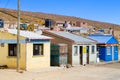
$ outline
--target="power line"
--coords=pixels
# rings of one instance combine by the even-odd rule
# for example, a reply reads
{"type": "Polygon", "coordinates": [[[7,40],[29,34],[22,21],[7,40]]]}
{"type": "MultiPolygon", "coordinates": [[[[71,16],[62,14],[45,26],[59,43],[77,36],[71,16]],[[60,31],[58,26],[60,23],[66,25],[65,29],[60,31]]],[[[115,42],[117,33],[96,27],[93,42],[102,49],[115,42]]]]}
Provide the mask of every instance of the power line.
{"type": "Polygon", "coordinates": [[[0,7],[3,8],[7,8],[7,7],[10,2],[10,0],[0,0],[0,7]]]}
{"type": "Polygon", "coordinates": [[[5,8],[8,6],[9,2],[9,0],[7,0],[7,1],[4,7],[5,8]]]}
{"type": "Polygon", "coordinates": [[[0,3],[1,5],[1,0],[0,3]]]}
{"type": "MultiPolygon", "coordinates": [[[[0,0],[0,5],[3,5],[2,4],[2,0],[0,0]]],[[[0,6],[1,7],[3,6],[0,6]]]]}

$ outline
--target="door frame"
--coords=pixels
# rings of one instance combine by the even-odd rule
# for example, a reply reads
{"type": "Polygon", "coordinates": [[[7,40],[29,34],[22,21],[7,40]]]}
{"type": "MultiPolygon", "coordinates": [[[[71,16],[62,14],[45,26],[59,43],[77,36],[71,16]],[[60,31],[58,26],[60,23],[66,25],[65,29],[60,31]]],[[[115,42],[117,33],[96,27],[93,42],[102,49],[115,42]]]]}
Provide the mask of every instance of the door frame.
{"type": "Polygon", "coordinates": [[[112,61],[114,61],[114,46],[112,46],[112,61]]]}

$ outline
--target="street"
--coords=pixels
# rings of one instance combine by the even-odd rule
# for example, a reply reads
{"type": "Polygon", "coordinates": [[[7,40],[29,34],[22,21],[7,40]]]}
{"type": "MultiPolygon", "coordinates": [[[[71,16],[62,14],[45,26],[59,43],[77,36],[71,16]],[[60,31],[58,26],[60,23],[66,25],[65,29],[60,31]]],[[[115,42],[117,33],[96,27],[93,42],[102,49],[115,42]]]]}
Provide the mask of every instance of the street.
{"type": "Polygon", "coordinates": [[[37,70],[25,71],[22,73],[17,73],[16,70],[8,69],[1,69],[0,72],[0,80],[120,80],[120,63],[118,62],[114,63],[104,64],[95,65],[97,64],[92,65],[92,64],[84,66],[77,66],[70,68],[66,69],[68,68],[57,68],[59,67],[52,68],[54,67],[47,69],[41,69],[37,70]]]}

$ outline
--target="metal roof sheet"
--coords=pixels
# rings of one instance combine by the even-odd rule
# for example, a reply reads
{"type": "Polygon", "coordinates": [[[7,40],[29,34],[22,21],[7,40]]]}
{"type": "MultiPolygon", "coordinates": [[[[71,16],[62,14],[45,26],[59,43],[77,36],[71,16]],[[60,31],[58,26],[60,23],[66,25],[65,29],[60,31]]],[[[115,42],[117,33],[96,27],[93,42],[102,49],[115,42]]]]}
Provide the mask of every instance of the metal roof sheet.
{"type": "Polygon", "coordinates": [[[89,30],[89,28],[83,27],[68,27],[64,29],[67,30],[74,31],[85,30],[89,30]]]}
{"type": "Polygon", "coordinates": [[[90,35],[87,37],[97,41],[99,43],[106,43],[114,36],[110,35],[90,35]]]}
{"type": "MultiPolygon", "coordinates": [[[[42,35],[32,32],[28,31],[24,31],[20,30],[20,36],[22,36],[29,39],[53,39],[50,37],[42,35]]],[[[15,29],[8,29],[8,32],[12,34],[16,34],[17,36],[17,30],[15,29]]]]}
{"type": "Polygon", "coordinates": [[[77,35],[67,32],[63,32],[51,31],[51,32],[55,34],[69,39],[72,40],[77,43],[84,43],[82,44],[87,43],[96,43],[96,41],[85,38],[81,36],[77,35]]]}

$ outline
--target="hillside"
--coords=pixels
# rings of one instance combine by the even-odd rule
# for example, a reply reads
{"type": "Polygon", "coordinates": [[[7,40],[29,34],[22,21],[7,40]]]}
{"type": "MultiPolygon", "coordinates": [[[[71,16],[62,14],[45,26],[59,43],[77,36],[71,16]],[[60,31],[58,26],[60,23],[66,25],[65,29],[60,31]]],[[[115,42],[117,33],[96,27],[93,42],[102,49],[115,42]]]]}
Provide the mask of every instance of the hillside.
{"type": "MultiPolygon", "coordinates": [[[[120,25],[113,24],[109,23],[102,22],[90,20],[85,19],[81,18],[74,17],[68,16],[58,15],[54,14],[50,14],[37,12],[33,12],[21,11],[21,21],[24,22],[29,21],[30,22],[37,23],[41,23],[42,24],[44,19],[48,19],[48,18],[53,20],[56,21],[74,21],[87,22],[88,24],[97,28],[103,28],[104,29],[109,28],[113,28],[115,30],[120,30],[120,25]]],[[[17,11],[15,10],[8,9],[0,8],[0,18],[5,20],[6,21],[17,21],[17,11]]]]}

